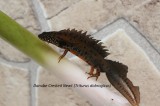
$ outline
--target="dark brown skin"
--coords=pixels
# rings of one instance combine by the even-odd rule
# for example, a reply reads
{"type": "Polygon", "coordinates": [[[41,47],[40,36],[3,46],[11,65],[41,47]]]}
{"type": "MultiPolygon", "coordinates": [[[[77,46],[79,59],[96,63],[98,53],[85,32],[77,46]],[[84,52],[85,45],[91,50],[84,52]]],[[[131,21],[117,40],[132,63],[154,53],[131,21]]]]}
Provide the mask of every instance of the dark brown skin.
{"type": "Polygon", "coordinates": [[[69,29],[65,30],[48,32],[44,32],[38,36],[40,39],[49,43],[51,43],[61,48],[65,49],[64,54],[59,57],[59,61],[58,62],[66,55],[68,51],[72,53],[80,58],[86,62],[91,66],[91,69],[89,73],[87,74],[91,75],[87,78],[94,77],[96,77],[96,81],[100,75],[100,72],[105,72],[107,77],[110,82],[133,106],[139,106],[140,100],[140,95],[139,88],[138,86],[134,86],[131,81],[127,78],[128,67],[125,65],[121,63],[116,62],[109,60],[104,59],[105,57],[109,55],[108,50],[103,48],[105,47],[101,45],[102,43],[97,40],[93,39],[90,35],[86,35],[86,31],[85,33],[82,33],[82,31],[78,31],[74,29],[70,30],[69,29]],[[93,75],[94,69],[96,69],[96,73],[94,74],[93,75]]]}

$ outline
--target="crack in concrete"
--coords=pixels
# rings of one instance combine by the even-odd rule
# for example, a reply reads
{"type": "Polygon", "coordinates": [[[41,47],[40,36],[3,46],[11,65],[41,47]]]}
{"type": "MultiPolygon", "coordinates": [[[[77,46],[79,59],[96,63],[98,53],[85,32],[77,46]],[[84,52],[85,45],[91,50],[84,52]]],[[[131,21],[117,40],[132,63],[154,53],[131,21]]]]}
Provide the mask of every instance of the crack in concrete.
{"type": "Polygon", "coordinates": [[[29,66],[30,61],[26,62],[20,62],[8,61],[4,59],[1,57],[0,58],[0,62],[7,64],[12,66],[21,68],[26,69],[28,69],[28,64],[29,66]]]}
{"type": "Polygon", "coordinates": [[[12,60],[8,59],[1,54],[0,53],[0,58],[8,62],[15,63],[26,63],[30,61],[30,59],[29,58],[23,59],[25,60],[21,60],[15,61],[17,60],[12,60]]]}
{"type": "Polygon", "coordinates": [[[13,18],[13,20],[17,20],[24,19],[24,17],[21,16],[13,18]]]}
{"type": "Polygon", "coordinates": [[[46,18],[48,20],[49,20],[54,17],[57,16],[64,11],[70,7],[66,7],[64,8],[60,11],[54,15],[46,18]]]}
{"type": "Polygon", "coordinates": [[[34,30],[38,31],[42,30],[33,26],[27,25],[29,26],[25,26],[25,28],[32,28],[34,30]]]}
{"type": "Polygon", "coordinates": [[[80,2],[82,0],[78,0],[80,1],[75,2],[68,6],[64,8],[54,15],[46,18],[48,20],[52,19],[52,18],[57,16],[72,6],[80,2]]]}

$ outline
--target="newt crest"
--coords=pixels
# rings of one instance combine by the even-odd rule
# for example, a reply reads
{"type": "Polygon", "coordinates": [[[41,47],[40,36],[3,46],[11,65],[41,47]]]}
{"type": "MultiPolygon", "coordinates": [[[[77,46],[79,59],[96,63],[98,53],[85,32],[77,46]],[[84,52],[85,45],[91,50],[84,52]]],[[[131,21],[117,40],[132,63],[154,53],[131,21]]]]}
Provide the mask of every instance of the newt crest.
{"type": "Polygon", "coordinates": [[[110,82],[133,106],[139,106],[140,100],[140,95],[139,88],[138,86],[134,86],[131,81],[127,78],[128,67],[125,65],[121,63],[110,60],[104,59],[105,57],[109,55],[109,53],[107,49],[103,46],[102,47],[102,42],[100,42],[100,40],[93,39],[91,36],[92,35],[87,35],[86,32],[82,33],[82,31],[78,31],[74,29],[70,30],[71,29],[65,29],[60,31],[44,32],[38,36],[40,39],[46,42],[51,43],[63,49],[65,49],[64,53],[59,57],[59,61],[58,62],[66,55],[68,51],[72,53],[80,58],[86,62],[91,66],[90,72],[87,74],[91,75],[87,78],[94,77],[96,77],[96,81],[100,75],[101,72],[105,72],[107,77],[110,82]],[[94,75],[94,69],[96,69],[96,73],[94,75]]]}

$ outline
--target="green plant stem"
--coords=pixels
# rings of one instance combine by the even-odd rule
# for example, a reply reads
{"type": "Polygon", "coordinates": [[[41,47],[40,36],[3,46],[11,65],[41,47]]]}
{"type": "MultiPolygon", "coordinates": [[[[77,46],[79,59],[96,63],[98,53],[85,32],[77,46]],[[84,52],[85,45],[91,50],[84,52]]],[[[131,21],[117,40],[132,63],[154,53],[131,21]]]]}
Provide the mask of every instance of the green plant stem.
{"type": "Polygon", "coordinates": [[[36,36],[27,30],[17,23],[12,19],[6,15],[1,11],[0,12],[0,37],[10,43],[18,49],[27,55],[39,62],[44,62],[44,58],[45,59],[43,55],[47,55],[48,53],[52,53],[51,52],[56,54],[57,56],[57,53],[53,51],[50,47],[38,39],[37,38],[36,36]]]}

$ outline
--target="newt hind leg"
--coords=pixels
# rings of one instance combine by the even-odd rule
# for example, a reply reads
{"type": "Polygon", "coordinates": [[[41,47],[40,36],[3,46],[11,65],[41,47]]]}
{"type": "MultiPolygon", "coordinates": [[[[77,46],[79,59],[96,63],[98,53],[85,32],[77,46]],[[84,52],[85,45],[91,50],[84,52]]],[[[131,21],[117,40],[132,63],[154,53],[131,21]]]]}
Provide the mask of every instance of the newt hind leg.
{"type": "Polygon", "coordinates": [[[94,69],[94,67],[92,65],[89,73],[85,72],[88,73],[86,74],[93,75],[94,69]]]}
{"type": "Polygon", "coordinates": [[[58,64],[60,62],[63,57],[67,54],[68,50],[65,50],[61,56],[59,57],[58,64]]]}
{"type": "Polygon", "coordinates": [[[97,69],[96,68],[96,73],[94,75],[93,71],[94,73],[94,68],[95,67],[91,66],[91,69],[89,73],[86,73],[90,75],[87,79],[91,78],[92,77],[96,77],[96,82],[97,80],[100,75],[100,71],[97,69]]]}

